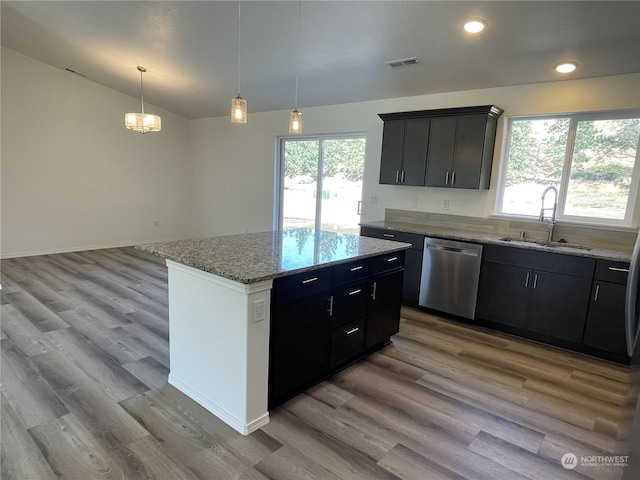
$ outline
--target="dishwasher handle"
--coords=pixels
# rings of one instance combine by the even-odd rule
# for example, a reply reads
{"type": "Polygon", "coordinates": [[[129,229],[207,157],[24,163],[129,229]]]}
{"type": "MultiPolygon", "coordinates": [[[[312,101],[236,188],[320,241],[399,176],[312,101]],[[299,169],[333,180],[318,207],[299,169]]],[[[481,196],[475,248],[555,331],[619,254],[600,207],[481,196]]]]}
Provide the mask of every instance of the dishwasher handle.
{"type": "Polygon", "coordinates": [[[449,246],[436,244],[428,243],[426,248],[435,250],[446,251],[461,254],[477,257],[480,253],[479,251],[449,246]]]}

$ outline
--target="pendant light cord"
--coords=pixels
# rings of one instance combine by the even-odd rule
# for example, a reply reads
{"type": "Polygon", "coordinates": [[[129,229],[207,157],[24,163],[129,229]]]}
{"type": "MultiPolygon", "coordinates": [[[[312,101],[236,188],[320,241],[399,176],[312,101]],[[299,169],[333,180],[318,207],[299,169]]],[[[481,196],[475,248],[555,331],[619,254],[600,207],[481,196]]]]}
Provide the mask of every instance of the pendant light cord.
{"type": "Polygon", "coordinates": [[[240,75],[241,53],[241,1],[239,0],[238,3],[238,74],[237,76],[238,84],[237,88],[238,92],[238,96],[240,96],[240,75]]]}
{"type": "Polygon", "coordinates": [[[297,109],[298,103],[298,87],[299,67],[300,45],[300,39],[301,35],[300,34],[301,12],[301,0],[299,0],[298,11],[297,39],[296,65],[295,93],[294,109],[298,110],[297,109]]]}
{"type": "Polygon", "coordinates": [[[140,72],[140,77],[141,77],[140,81],[141,87],[141,113],[144,114],[144,108],[143,89],[143,71],[142,69],[141,71],[139,67],[140,72]]]}

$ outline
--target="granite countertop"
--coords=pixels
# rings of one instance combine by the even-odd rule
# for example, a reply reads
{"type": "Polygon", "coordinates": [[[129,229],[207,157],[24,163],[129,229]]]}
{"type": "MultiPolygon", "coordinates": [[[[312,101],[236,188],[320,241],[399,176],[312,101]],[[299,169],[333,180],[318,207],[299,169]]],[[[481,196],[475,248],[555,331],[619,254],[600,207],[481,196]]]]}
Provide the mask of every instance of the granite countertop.
{"type": "Polygon", "coordinates": [[[403,250],[410,247],[410,244],[358,236],[354,234],[349,234],[302,228],[279,231],[252,233],[137,245],[137,249],[241,283],[248,284],[311,270],[326,266],[403,250]]]}
{"type": "Polygon", "coordinates": [[[625,251],[580,245],[564,244],[557,242],[542,242],[522,240],[515,238],[508,240],[502,235],[469,231],[465,230],[413,224],[408,223],[381,221],[373,221],[369,222],[362,222],[361,226],[386,229],[419,234],[431,237],[471,242],[476,243],[500,245],[532,250],[542,251],[614,261],[631,262],[631,251],[625,251]]]}

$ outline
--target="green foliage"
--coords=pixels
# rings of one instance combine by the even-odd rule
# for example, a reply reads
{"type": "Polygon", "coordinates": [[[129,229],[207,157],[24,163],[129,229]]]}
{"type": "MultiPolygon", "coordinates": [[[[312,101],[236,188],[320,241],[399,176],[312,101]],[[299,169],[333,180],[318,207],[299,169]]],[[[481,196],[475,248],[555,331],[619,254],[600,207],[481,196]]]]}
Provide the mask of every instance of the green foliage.
{"type": "MultiPolygon", "coordinates": [[[[362,179],[364,171],[365,138],[347,138],[345,139],[336,139],[324,140],[322,144],[324,157],[324,176],[332,176],[341,173],[347,180],[358,181],[362,179]]],[[[297,176],[309,176],[316,182],[318,171],[318,159],[320,143],[316,140],[286,140],[285,145],[285,176],[290,178],[297,176]]]]}
{"type": "MultiPolygon", "coordinates": [[[[578,121],[576,131],[571,160],[571,180],[610,183],[629,186],[631,179],[640,133],[640,119],[620,119],[618,120],[600,120],[578,121]]],[[[540,184],[559,184],[562,174],[567,149],[570,120],[565,118],[537,120],[517,120],[512,123],[512,127],[507,176],[507,186],[528,182],[540,184]]]]}

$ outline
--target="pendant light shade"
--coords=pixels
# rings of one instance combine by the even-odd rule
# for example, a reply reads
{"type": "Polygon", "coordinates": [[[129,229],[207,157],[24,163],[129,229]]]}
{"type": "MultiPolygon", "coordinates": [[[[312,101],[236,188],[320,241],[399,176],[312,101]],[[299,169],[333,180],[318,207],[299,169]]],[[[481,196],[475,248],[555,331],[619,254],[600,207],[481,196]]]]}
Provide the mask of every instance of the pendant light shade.
{"type": "Polygon", "coordinates": [[[236,97],[232,99],[231,106],[231,122],[234,123],[247,124],[247,101],[240,96],[240,76],[241,32],[241,5],[239,0],[238,2],[238,71],[237,75],[238,81],[238,93],[236,97]]]}
{"type": "Polygon", "coordinates": [[[247,102],[239,95],[232,100],[231,109],[231,123],[240,123],[244,124],[247,123],[247,102]]]}
{"type": "Polygon", "coordinates": [[[302,133],[303,130],[302,115],[296,108],[290,113],[289,129],[289,133],[302,133]]]}
{"type": "Polygon", "coordinates": [[[144,110],[143,85],[142,74],[147,71],[144,67],[138,66],[137,68],[140,72],[141,105],[141,113],[125,113],[125,127],[136,132],[144,134],[150,132],[156,132],[161,130],[161,117],[151,114],[145,114],[144,110]]]}

